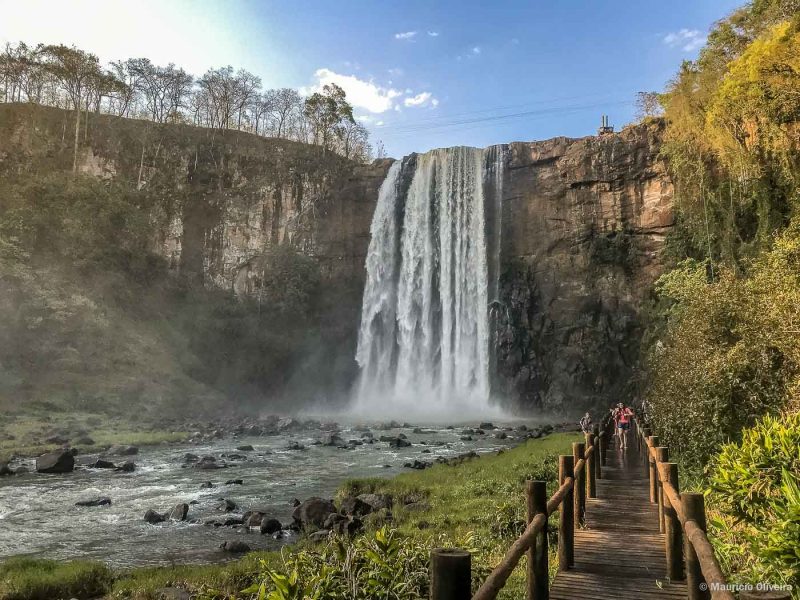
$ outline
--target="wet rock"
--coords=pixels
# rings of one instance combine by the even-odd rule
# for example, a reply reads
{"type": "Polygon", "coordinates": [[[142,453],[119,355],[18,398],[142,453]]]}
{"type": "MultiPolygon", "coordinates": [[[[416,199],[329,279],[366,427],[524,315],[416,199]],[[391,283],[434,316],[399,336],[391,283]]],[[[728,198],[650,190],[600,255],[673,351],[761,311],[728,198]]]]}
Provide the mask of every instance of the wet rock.
{"type": "Polygon", "coordinates": [[[483,422],[479,425],[479,429],[486,430],[492,430],[496,428],[494,424],[490,422],[483,422]]]}
{"type": "Polygon", "coordinates": [[[8,465],[8,463],[4,462],[0,462],[0,476],[7,476],[14,475],[15,473],[8,465]]]}
{"type": "Polygon", "coordinates": [[[223,455],[224,456],[230,460],[247,460],[247,457],[243,455],[239,454],[231,453],[233,454],[223,455]]]}
{"type": "Polygon", "coordinates": [[[356,497],[349,496],[343,499],[340,505],[340,512],[346,515],[358,517],[362,517],[368,515],[374,510],[372,506],[366,502],[356,497]]]}
{"type": "Polygon", "coordinates": [[[205,481],[207,482],[203,482],[200,486],[200,489],[209,489],[215,487],[213,483],[209,481],[205,481]]]}
{"type": "Polygon", "coordinates": [[[243,522],[244,526],[249,527],[260,527],[262,521],[265,515],[263,513],[256,511],[247,511],[243,516],[243,522]]]}
{"type": "Polygon", "coordinates": [[[115,469],[116,465],[112,462],[102,459],[98,459],[88,465],[89,468],[102,469],[115,469]]]}
{"type": "Polygon", "coordinates": [[[225,485],[243,485],[243,480],[241,479],[230,479],[225,482],[225,485]]]}
{"type": "Polygon", "coordinates": [[[326,446],[338,446],[344,443],[344,441],[338,434],[334,433],[330,433],[325,435],[319,440],[321,445],[326,446]]]}
{"type": "Polygon", "coordinates": [[[432,464],[427,462],[418,460],[414,460],[413,462],[408,462],[404,464],[404,467],[419,470],[423,470],[431,466],[432,464]]]}
{"type": "Polygon", "coordinates": [[[241,451],[251,452],[254,451],[254,447],[249,444],[245,444],[247,445],[241,445],[236,447],[236,450],[241,451]]]}
{"type": "Polygon", "coordinates": [[[126,461],[121,465],[116,467],[114,471],[120,472],[124,472],[129,473],[135,471],[136,467],[135,463],[132,461],[126,461]]]}
{"type": "Polygon", "coordinates": [[[508,437],[507,433],[503,432],[500,432],[495,435],[495,436],[497,439],[504,440],[508,438],[508,437]]]}
{"type": "Polygon", "coordinates": [[[372,440],[374,439],[374,434],[371,432],[368,431],[361,433],[360,437],[363,439],[372,440]]]}
{"type": "Polygon", "coordinates": [[[293,498],[289,503],[291,506],[296,507],[300,506],[301,502],[297,498],[293,498]]]}
{"type": "Polygon", "coordinates": [[[186,453],[185,455],[184,453],[183,461],[186,463],[192,463],[196,462],[200,460],[199,456],[193,453],[186,453]]]}
{"type": "Polygon", "coordinates": [[[464,435],[466,436],[461,436],[459,439],[462,441],[472,441],[473,439],[473,437],[469,435],[464,435]]]}
{"type": "Polygon", "coordinates": [[[391,496],[386,494],[371,493],[369,494],[362,494],[357,497],[359,500],[369,505],[373,510],[390,509],[393,504],[393,500],[391,496]]]}
{"type": "Polygon", "coordinates": [[[238,554],[252,551],[249,545],[243,542],[239,541],[227,541],[222,543],[219,547],[224,551],[230,553],[236,553],[238,554]]]}
{"type": "Polygon", "coordinates": [[[29,473],[30,471],[27,467],[23,466],[19,466],[14,472],[15,475],[21,475],[29,473]]]}
{"type": "Polygon", "coordinates": [[[431,453],[431,450],[429,449],[424,449],[420,452],[424,453],[429,454],[431,453]]]}
{"type": "Polygon", "coordinates": [[[189,505],[185,503],[179,503],[170,511],[165,516],[165,520],[181,521],[185,521],[187,517],[189,509],[189,505]]]}
{"type": "Polygon", "coordinates": [[[221,525],[228,527],[242,526],[244,523],[243,517],[233,516],[229,516],[225,520],[221,522],[221,525]]]}
{"type": "Polygon", "coordinates": [[[280,522],[276,519],[272,518],[262,518],[260,525],[260,534],[274,534],[279,532],[282,530],[282,526],[280,522]]]}
{"type": "Polygon", "coordinates": [[[112,504],[111,498],[106,497],[101,497],[93,499],[79,501],[75,503],[75,506],[82,507],[88,507],[107,506],[112,504]]]}
{"type": "Polygon", "coordinates": [[[337,512],[335,505],[331,500],[327,500],[317,497],[313,497],[306,500],[296,507],[293,513],[293,519],[304,527],[312,525],[319,528],[323,527],[325,521],[330,514],[337,512]]]}
{"type": "Polygon", "coordinates": [[[69,451],[57,451],[40,456],[36,460],[36,470],[40,473],[64,473],[73,472],[75,461],[73,454],[69,451]]]}
{"type": "Polygon", "coordinates": [[[195,464],[195,468],[206,470],[222,469],[226,465],[218,463],[215,457],[211,456],[204,456],[195,464]]]}
{"type": "Polygon", "coordinates": [[[294,441],[293,441],[288,444],[287,449],[288,450],[304,450],[306,449],[304,445],[298,442],[294,441]]]}
{"type": "Polygon", "coordinates": [[[151,509],[146,511],[146,512],[143,518],[147,523],[152,524],[156,524],[166,521],[165,516],[151,509]]]}
{"type": "Polygon", "coordinates": [[[390,447],[395,448],[409,447],[413,444],[405,439],[398,436],[381,436],[380,441],[384,442],[388,442],[390,447]]]}
{"type": "Polygon", "coordinates": [[[218,505],[217,510],[227,512],[231,512],[235,511],[238,507],[236,503],[229,499],[221,499],[221,503],[218,505]]]}
{"type": "Polygon", "coordinates": [[[128,456],[137,455],[139,451],[138,447],[130,445],[112,445],[106,452],[107,455],[114,456],[128,456]]]}

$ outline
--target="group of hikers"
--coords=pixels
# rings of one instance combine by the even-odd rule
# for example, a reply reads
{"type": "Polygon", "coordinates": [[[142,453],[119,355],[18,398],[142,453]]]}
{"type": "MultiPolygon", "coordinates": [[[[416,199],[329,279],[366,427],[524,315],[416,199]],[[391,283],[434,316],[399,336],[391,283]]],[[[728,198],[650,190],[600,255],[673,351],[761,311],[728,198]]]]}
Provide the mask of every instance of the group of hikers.
{"type": "MultiPolygon", "coordinates": [[[[619,402],[614,408],[610,409],[615,426],[615,437],[619,448],[623,450],[627,448],[628,438],[628,434],[634,414],[631,408],[619,402]]],[[[583,418],[580,419],[580,425],[583,432],[589,434],[592,430],[592,421],[590,413],[586,412],[583,418]]]]}

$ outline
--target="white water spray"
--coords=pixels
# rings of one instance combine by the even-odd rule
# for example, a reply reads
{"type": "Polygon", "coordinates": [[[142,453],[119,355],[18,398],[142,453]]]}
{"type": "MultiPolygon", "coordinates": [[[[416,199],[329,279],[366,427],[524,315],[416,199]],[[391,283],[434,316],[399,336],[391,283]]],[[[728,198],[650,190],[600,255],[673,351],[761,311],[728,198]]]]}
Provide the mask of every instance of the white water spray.
{"type": "Polygon", "coordinates": [[[432,151],[392,166],[382,186],[372,224],[357,359],[361,372],[355,409],[363,415],[485,415],[495,412],[490,405],[488,292],[496,293],[496,282],[488,282],[484,172],[496,179],[486,186],[493,191],[499,189],[496,177],[502,177],[501,160],[492,155],[492,168],[485,169],[488,150],[461,147],[432,151]],[[408,170],[413,169],[413,177],[408,184],[408,170]]]}

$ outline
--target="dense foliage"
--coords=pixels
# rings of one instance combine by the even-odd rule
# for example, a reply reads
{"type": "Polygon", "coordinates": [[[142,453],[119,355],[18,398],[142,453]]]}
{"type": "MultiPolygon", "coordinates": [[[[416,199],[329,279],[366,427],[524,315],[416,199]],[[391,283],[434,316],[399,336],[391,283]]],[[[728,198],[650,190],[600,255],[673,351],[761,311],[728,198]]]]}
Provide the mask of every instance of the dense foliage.
{"type": "Polygon", "coordinates": [[[714,504],[722,508],[728,522],[718,523],[716,529],[725,530],[732,539],[722,543],[722,553],[733,568],[752,583],[768,582],[792,585],[796,590],[800,584],[800,413],[786,414],[779,417],[766,416],[754,427],[746,431],[740,444],[729,444],[723,447],[714,464],[711,483],[714,504]]]}

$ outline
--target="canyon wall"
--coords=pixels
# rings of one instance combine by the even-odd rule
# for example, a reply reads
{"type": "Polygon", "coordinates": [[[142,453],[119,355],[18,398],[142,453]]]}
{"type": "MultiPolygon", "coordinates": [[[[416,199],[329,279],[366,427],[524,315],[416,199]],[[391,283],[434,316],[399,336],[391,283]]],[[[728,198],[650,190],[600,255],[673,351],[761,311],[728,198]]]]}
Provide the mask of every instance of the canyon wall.
{"type": "MultiPolygon", "coordinates": [[[[511,144],[506,147],[502,191],[500,241],[490,232],[489,245],[500,244],[500,301],[492,307],[494,330],[493,391],[514,405],[547,409],[596,405],[620,398],[637,365],[641,304],[661,267],[660,251],[671,220],[672,188],[658,159],[660,127],[652,123],[607,136],[511,144]]],[[[78,160],[81,173],[124,182],[146,193],[148,212],[159,227],[153,246],[182,275],[204,285],[230,289],[240,295],[257,291],[264,255],[276,244],[287,243],[318,261],[325,281],[328,338],[353,366],[370,226],[380,186],[392,161],[358,165],[313,146],[233,132],[221,132],[181,125],[169,125],[91,114],[78,160]]],[[[50,108],[0,104],[0,177],[23,177],[28,173],[72,169],[72,113],[50,108]]]]}

